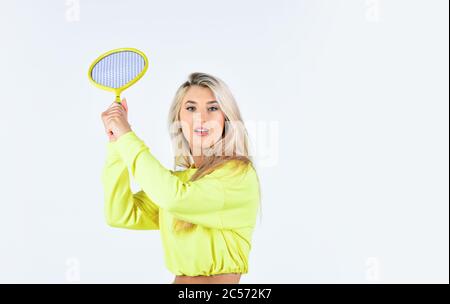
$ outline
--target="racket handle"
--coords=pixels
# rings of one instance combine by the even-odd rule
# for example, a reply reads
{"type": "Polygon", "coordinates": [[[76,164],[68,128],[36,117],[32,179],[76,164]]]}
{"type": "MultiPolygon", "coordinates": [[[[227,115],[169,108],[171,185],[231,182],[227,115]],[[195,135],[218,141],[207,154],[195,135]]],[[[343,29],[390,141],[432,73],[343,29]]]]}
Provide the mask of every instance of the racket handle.
{"type": "Polygon", "coordinates": [[[120,95],[117,95],[115,101],[116,102],[120,104],[121,102],[121,100],[120,95]]]}

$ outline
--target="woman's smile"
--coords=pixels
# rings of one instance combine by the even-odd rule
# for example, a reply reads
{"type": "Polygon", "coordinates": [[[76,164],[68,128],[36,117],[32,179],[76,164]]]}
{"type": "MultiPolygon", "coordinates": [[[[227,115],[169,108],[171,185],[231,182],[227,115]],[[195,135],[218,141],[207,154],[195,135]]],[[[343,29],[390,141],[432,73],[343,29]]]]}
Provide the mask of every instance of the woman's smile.
{"type": "Polygon", "coordinates": [[[197,128],[195,129],[194,130],[194,134],[198,135],[199,136],[205,136],[209,135],[209,129],[205,128],[197,128]]]}

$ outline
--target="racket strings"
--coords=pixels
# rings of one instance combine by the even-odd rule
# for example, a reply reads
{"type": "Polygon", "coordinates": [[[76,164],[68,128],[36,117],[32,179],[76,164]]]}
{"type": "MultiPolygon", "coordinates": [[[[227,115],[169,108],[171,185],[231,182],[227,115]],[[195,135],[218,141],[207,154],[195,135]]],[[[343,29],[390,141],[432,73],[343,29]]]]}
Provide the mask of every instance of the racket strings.
{"type": "Polygon", "coordinates": [[[146,65],[143,57],[137,53],[130,51],[121,51],[107,56],[97,63],[92,70],[92,79],[96,82],[104,86],[112,88],[119,88],[130,82],[139,75],[146,65]]]}

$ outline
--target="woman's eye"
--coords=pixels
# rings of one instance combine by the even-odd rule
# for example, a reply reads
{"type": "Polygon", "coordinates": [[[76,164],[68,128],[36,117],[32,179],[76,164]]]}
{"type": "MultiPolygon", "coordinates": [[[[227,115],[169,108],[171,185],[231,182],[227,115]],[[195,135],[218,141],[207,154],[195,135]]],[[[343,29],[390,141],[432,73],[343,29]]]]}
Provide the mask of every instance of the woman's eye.
{"type": "MultiPolygon", "coordinates": [[[[185,110],[191,111],[195,111],[195,107],[190,106],[185,108],[187,109],[185,110]]],[[[209,110],[212,111],[217,111],[218,109],[218,107],[210,107],[209,110]]]]}

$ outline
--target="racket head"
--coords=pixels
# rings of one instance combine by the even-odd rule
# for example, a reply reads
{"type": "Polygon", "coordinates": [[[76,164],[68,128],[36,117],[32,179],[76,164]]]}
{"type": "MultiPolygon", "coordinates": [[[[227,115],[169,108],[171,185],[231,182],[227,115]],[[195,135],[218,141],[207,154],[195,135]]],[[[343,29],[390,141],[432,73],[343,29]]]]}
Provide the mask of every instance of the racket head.
{"type": "Polygon", "coordinates": [[[120,96],[121,92],[135,83],[144,75],[148,68],[148,59],[144,53],[134,48],[119,48],[117,49],[111,50],[99,56],[91,65],[88,72],[88,76],[90,80],[95,86],[104,90],[110,91],[116,93],[116,100],[120,103],[120,96]]]}

